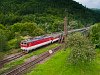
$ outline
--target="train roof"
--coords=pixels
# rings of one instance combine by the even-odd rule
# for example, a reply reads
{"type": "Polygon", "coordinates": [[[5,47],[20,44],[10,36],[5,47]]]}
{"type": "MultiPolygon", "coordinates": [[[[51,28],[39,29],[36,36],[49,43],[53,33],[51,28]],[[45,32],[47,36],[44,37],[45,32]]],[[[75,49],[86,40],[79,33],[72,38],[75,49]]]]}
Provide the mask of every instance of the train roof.
{"type": "Polygon", "coordinates": [[[42,35],[44,36],[33,37],[35,38],[29,38],[25,40],[24,40],[21,42],[27,43],[36,41],[42,39],[50,37],[51,36],[42,35]]]}

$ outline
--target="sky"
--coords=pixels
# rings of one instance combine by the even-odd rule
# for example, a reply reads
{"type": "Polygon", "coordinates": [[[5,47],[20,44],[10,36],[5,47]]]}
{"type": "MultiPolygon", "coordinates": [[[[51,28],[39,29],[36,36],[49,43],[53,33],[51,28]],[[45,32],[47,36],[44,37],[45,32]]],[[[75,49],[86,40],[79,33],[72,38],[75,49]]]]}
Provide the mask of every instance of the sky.
{"type": "Polygon", "coordinates": [[[99,8],[100,10],[100,0],[73,0],[76,1],[85,6],[89,8],[99,8]]]}

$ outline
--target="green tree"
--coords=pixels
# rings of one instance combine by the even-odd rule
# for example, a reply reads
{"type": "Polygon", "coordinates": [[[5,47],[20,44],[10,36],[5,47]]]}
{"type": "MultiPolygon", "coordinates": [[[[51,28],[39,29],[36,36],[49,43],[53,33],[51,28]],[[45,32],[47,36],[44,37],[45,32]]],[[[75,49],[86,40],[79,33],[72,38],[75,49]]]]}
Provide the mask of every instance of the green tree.
{"type": "Polygon", "coordinates": [[[1,20],[0,18],[0,23],[4,25],[11,25],[17,22],[20,22],[21,21],[21,17],[12,13],[8,13],[10,14],[0,14],[1,20]]]}
{"type": "Polygon", "coordinates": [[[17,32],[21,35],[24,36],[28,35],[33,36],[40,35],[44,34],[44,31],[40,28],[38,27],[36,23],[32,22],[33,23],[29,22],[24,22],[26,23],[17,23],[11,26],[11,31],[14,35],[14,37],[16,32],[17,32]],[[38,33],[38,34],[37,35],[37,33],[38,33]]]}
{"type": "Polygon", "coordinates": [[[79,23],[81,22],[79,22],[75,20],[76,21],[70,21],[69,23],[70,29],[82,28],[83,26],[83,25],[79,23]]]}
{"type": "Polygon", "coordinates": [[[69,56],[68,61],[73,64],[76,65],[78,64],[79,65],[92,62],[92,61],[95,57],[95,51],[94,47],[91,42],[90,42],[88,38],[87,38],[80,33],[76,33],[74,34],[69,36],[68,39],[68,45],[71,49],[71,52],[69,56]]]}
{"type": "Polygon", "coordinates": [[[21,40],[24,40],[20,37],[19,37],[12,39],[7,42],[7,46],[9,50],[11,49],[15,49],[20,48],[20,44],[21,40]]]}
{"type": "Polygon", "coordinates": [[[6,30],[6,27],[4,25],[0,24],[0,29],[6,30]]]}
{"type": "Polygon", "coordinates": [[[100,48],[100,23],[96,23],[98,24],[93,24],[95,25],[91,26],[90,31],[90,37],[93,43],[100,48]]]}

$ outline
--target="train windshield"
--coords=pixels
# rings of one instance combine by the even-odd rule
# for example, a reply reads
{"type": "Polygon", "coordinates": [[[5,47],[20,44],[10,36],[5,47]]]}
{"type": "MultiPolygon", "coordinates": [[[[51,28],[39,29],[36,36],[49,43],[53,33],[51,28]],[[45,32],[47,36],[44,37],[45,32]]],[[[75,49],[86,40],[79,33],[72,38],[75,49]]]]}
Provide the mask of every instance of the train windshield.
{"type": "Polygon", "coordinates": [[[21,45],[27,45],[27,43],[26,42],[22,42],[21,45]]]}

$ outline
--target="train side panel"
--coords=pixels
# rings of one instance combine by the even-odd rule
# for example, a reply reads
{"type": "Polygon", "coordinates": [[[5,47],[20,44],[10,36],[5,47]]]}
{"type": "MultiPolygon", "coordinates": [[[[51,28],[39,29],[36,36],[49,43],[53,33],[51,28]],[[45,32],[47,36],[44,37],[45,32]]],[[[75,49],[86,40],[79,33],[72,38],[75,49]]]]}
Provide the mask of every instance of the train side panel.
{"type": "Polygon", "coordinates": [[[23,45],[21,45],[21,49],[27,51],[27,52],[33,49],[35,49],[42,46],[46,45],[52,42],[52,39],[50,38],[46,38],[44,39],[43,39],[32,42],[27,43],[27,46],[23,45]]]}

